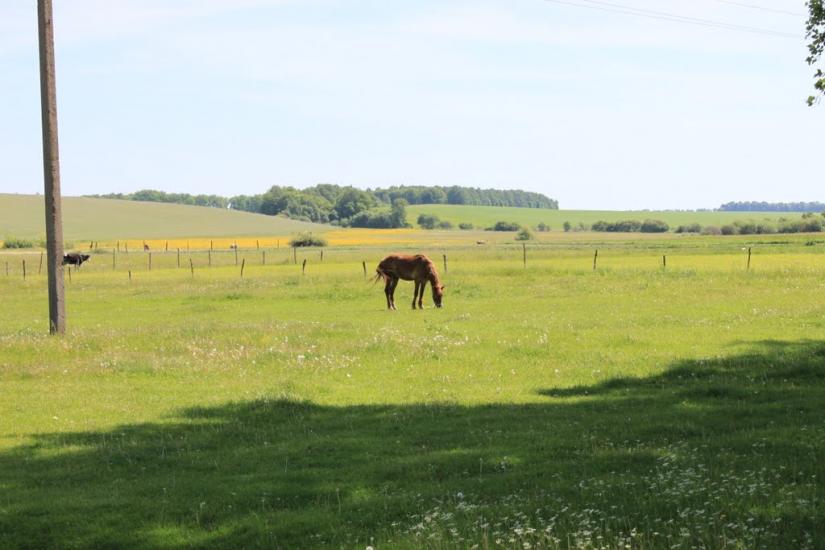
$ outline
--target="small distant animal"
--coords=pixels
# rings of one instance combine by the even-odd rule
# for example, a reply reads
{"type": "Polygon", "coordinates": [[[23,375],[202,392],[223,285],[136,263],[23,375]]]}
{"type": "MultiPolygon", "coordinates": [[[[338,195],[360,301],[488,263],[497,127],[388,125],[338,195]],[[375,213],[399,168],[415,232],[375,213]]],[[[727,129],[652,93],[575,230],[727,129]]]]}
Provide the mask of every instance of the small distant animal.
{"type": "Polygon", "coordinates": [[[485,244],[485,241],[483,240],[480,240],[476,241],[477,246],[478,245],[482,245],[485,244]]]}
{"type": "Polygon", "coordinates": [[[149,251],[150,249],[151,248],[147,245],[149,244],[144,243],[143,246],[144,251],[149,251]]]}
{"type": "Polygon", "coordinates": [[[230,247],[230,249],[237,249],[237,244],[231,244],[230,247]]]}
{"type": "Polygon", "coordinates": [[[90,259],[90,255],[73,252],[68,254],[64,255],[63,260],[63,265],[74,265],[80,267],[82,263],[90,259]]]}
{"type": "Polygon", "coordinates": [[[436,308],[441,308],[444,290],[434,264],[428,257],[422,254],[410,255],[393,254],[384,258],[377,266],[375,282],[383,278],[385,282],[385,293],[388,309],[393,310],[397,309],[394,302],[394,292],[400,278],[401,279],[415,282],[415,287],[412,308],[416,310],[416,301],[419,309],[423,309],[423,294],[427,283],[431,283],[433,300],[436,308]]]}

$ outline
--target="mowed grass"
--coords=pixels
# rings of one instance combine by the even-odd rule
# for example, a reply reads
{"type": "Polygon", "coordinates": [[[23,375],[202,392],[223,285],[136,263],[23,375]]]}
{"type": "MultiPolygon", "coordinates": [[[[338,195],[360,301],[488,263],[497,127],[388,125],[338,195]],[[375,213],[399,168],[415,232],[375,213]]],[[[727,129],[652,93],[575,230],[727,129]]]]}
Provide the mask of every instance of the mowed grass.
{"type": "MultiPolygon", "coordinates": [[[[62,197],[64,239],[80,247],[90,241],[101,241],[114,246],[116,241],[135,240],[132,244],[133,248],[141,245],[143,240],[157,240],[157,245],[170,239],[201,238],[199,244],[208,247],[208,237],[220,234],[223,245],[226,239],[255,236],[272,239],[280,236],[285,243],[291,234],[302,231],[322,231],[329,227],[279,217],[213,208],[171,204],[77,197],[62,197]]],[[[44,201],[43,196],[0,194],[0,240],[10,237],[33,239],[45,239],[44,201]]],[[[176,241],[177,247],[184,247],[185,243],[176,241]]]]}
{"type": "Polygon", "coordinates": [[[202,253],[178,269],[175,255],[159,255],[151,272],[139,253],[130,280],[125,265],[113,270],[101,254],[66,281],[70,333],[63,338],[48,337],[44,276],[0,275],[0,547],[314,547],[691,548],[817,548],[825,538],[825,507],[822,502],[825,442],[825,305],[821,299],[825,260],[818,247],[784,243],[757,249],[748,271],[745,253],[723,241],[668,251],[668,268],[661,267],[661,247],[639,243],[603,249],[594,271],[591,248],[530,248],[526,270],[520,247],[447,249],[445,309],[410,310],[411,283],[398,285],[398,312],[386,312],[381,286],[365,281],[361,260],[368,260],[369,277],[381,252],[377,249],[330,249],[308,259],[306,275],[286,254],[264,265],[248,256],[243,279],[231,253],[209,269],[202,253]]]}
{"type": "Polygon", "coordinates": [[[477,228],[492,227],[497,221],[515,222],[531,227],[544,223],[550,226],[553,231],[563,231],[564,222],[569,222],[575,227],[582,223],[589,229],[594,222],[602,220],[610,222],[622,220],[640,220],[653,219],[665,221],[674,229],[679,225],[697,223],[703,226],[708,225],[722,226],[740,220],[769,220],[775,223],[781,217],[794,219],[799,218],[800,213],[776,212],[656,211],[608,211],[560,210],[504,207],[452,205],[441,204],[437,205],[412,205],[407,208],[409,222],[415,223],[420,214],[436,215],[442,220],[450,221],[457,228],[459,223],[471,223],[477,228]]]}

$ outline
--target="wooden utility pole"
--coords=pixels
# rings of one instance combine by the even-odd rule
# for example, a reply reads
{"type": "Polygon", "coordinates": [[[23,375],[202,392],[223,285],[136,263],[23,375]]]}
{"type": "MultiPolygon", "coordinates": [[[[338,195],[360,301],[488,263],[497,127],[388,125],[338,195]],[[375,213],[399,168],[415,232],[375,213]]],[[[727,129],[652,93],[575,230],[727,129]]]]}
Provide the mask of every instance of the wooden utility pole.
{"type": "Polygon", "coordinates": [[[53,25],[52,0],[38,0],[38,17],[42,131],[44,174],[44,185],[47,249],[47,261],[50,329],[50,334],[64,334],[66,329],[64,282],[62,265],[63,253],[63,240],[58,141],[53,25]]]}

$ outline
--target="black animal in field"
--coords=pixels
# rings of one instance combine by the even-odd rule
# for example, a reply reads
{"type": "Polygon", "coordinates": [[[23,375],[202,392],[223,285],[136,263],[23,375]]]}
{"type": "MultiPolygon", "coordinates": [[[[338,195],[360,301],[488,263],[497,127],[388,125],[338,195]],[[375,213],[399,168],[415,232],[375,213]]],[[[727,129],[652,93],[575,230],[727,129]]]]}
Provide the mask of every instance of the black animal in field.
{"type": "Polygon", "coordinates": [[[63,265],[74,265],[80,267],[84,261],[88,261],[91,255],[78,253],[73,252],[68,254],[64,255],[63,260],[63,265]]]}

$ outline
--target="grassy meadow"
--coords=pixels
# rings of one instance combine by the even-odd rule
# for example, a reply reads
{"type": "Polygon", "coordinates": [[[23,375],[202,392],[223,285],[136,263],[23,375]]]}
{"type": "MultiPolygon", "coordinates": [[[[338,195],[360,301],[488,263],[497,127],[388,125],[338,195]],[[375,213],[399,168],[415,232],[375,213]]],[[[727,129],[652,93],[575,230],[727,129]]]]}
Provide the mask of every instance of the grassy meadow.
{"type": "Polygon", "coordinates": [[[476,245],[447,239],[458,232],[366,233],[323,251],[266,249],[239,249],[237,266],[234,250],[181,252],[154,252],[150,271],[147,253],[100,251],[66,281],[69,332],[63,339],[47,336],[46,276],[37,274],[39,252],[0,253],[0,297],[0,548],[34,547],[525,548],[821,548],[825,539],[825,463],[825,301],[825,256],[814,236],[609,238],[597,234],[528,244],[526,268],[522,246],[499,241],[476,245]],[[421,250],[437,260],[446,289],[444,309],[407,310],[413,285],[401,282],[396,295],[399,311],[386,312],[382,286],[369,281],[377,261],[390,249],[421,250]]]}

